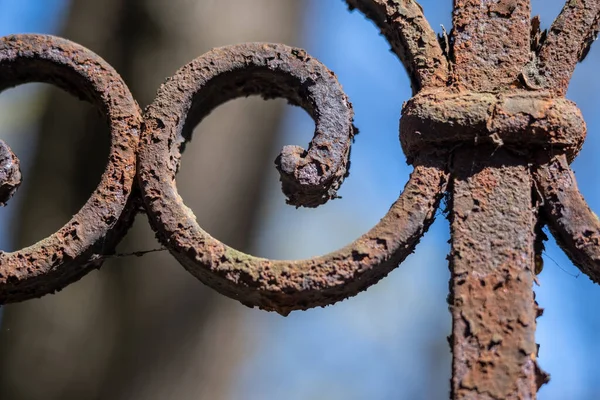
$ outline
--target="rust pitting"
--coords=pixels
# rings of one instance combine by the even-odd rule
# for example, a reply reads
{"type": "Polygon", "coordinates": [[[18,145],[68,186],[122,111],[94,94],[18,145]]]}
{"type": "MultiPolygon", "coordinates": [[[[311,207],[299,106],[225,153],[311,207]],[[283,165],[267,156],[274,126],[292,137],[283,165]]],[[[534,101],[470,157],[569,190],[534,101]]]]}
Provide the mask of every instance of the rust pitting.
{"type": "Polygon", "coordinates": [[[327,305],[355,294],[381,279],[410,253],[432,221],[446,182],[446,173],[438,167],[420,165],[416,168],[403,193],[384,218],[369,232],[350,245],[334,253],[313,259],[297,261],[269,260],[246,255],[219,242],[201,229],[182,204],[173,204],[161,197],[147,205],[150,212],[149,219],[157,218],[151,225],[158,227],[157,236],[170,250],[175,257],[195,276],[218,291],[240,301],[244,304],[278,312],[285,315],[294,310],[327,305]],[[181,219],[194,228],[184,231],[178,229],[177,224],[181,219]],[[384,243],[388,246],[373,247],[371,243],[384,243]]]}
{"type": "Polygon", "coordinates": [[[555,98],[551,93],[516,90],[506,93],[482,93],[458,91],[451,89],[444,91],[423,91],[404,104],[400,124],[400,138],[403,149],[410,161],[414,155],[426,152],[446,153],[460,145],[469,145],[474,146],[490,143],[524,155],[531,159],[539,156],[539,151],[544,150],[551,155],[566,154],[571,162],[580,151],[586,136],[586,126],[582,114],[573,102],[562,98],[555,98]]]}
{"type": "Polygon", "coordinates": [[[90,51],[67,40],[47,35],[12,35],[0,38],[0,90],[30,82],[43,82],[53,84],[84,100],[89,101],[103,112],[111,128],[111,146],[108,163],[97,188],[79,212],[57,232],[33,245],[15,252],[1,252],[0,257],[0,304],[26,300],[59,290],[100,265],[102,260],[96,255],[110,253],[126,232],[138,207],[131,205],[138,200],[129,197],[135,174],[135,155],[141,123],[140,110],[119,75],[102,59],[90,51]]]}
{"type": "Polygon", "coordinates": [[[449,63],[438,41],[435,33],[424,16],[422,8],[417,1],[411,0],[345,0],[350,9],[358,9],[376,24],[391,45],[392,49],[402,62],[409,75],[414,94],[426,87],[445,87],[449,79],[449,63]]]}
{"type": "Polygon", "coordinates": [[[430,102],[419,103],[419,98],[410,101],[403,114],[403,147],[410,155],[432,146],[451,156],[452,164],[451,225],[452,249],[450,257],[451,275],[449,305],[453,323],[450,345],[453,353],[451,395],[452,399],[533,399],[537,390],[536,382],[535,307],[532,288],[534,276],[534,230],[536,218],[532,195],[532,180],[529,163],[538,149],[550,154],[555,151],[575,156],[585,135],[584,125],[576,117],[565,127],[551,111],[552,107],[564,107],[577,115],[576,108],[547,94],[527,91],[522,72],[530,61],[530,2],[526,0],[462,0],[454,10],[453,66],[452,87],[444,93],[429,95],[430,102]],[[410,129],[420,129],[420,136],[410,129]]]}
{"type": "Polygon", "coordinates": [[[578,188],[573,171],[569,168],[568,163],[564,156],[555,156],[548,162],[541,165],[535,172],[536,183],[544,200],[543,207],[544,215],[550,229],[560,246],[570,258],[575,265],[595,283],[600,283],[600,221],[595,213],[590,209],[578,188]]]}
{"type": "MultiPolygon", "coordinates": [[[[585,138],[585,123],[576,105],[563,98],[576,63],[584,58],[600,26],[600,2],[589,0],[569,1],[548,32],[541,32],[539,18],[530,19],[529,0],[455,0],[452,31],[441,46],[416,0],[345,0],[350,7],[359,9],[379,27],[408,71],[416,95],[403,106],[400,133],[401,144],[414,171],[397,201],[377,225],[351,244],[335,252],[308,260],[267,260],[242,253],[214,239],[199,227],[194,215],[179,196],[174,182],[182,153],[194,127],[217,106],[239,96],[260,95],[266,99],[282,97],[306,110],[315,120],[315,135],[307,150],[297,146],[285,146],[276,161],[284,193],[291,205],[315,207],[333,198],[348,173],[351,142],[355,134],[352,107],[333,73],[303,50],[264,42],[217,48],[182,68],[162,86],[154,103],[148,107],[142,128],[138,109],[122,81],[108,65],[87,50],[62,39],[36,35],[17,35],[0,39],[0,90],[32,80],[52,83],[98,106],[110,121],[113,142],[109,162],[100,185],[80,212],[57,233],[33,246],[14,253],[0,253],[0,303],[18,301],[53,292],[98,266],[126,231],[141,201],[157,237],[188,271],[212,288],[251,307],[255,306],[287,315],[290,311],[328,305],[358,293],[385,276],[411,253],[433,220],[441,198],[447,193],[452,234],[451,273],[449,304],[454,323],[449,341],[453,352],[452,399],[532,399],[549,377],[537,364],[538,347],[534,338],[536,319],[543,311],[536,302],[531,287],[541,267],[545,222],[574,263],[593,280],[600,283],[600,223],[579,192],[569,164],[577,155],[585,138]],[[133,159],[140,127],[142,131],[137,170],[141,193],[130,193],[135,166],[133,159]]],[[[17,159],[0,143],[0,187],[9,198],[18,182],[17,159]]]]}
{"type": "Polygon", "coordinates": [[[535,309],[532,289],[533,273],[530,263],[533,259],[533,224],[535,215],[531,211],[531,179],[528,175],[528,168],[520,160],[503,149],[497,150],[491,144],[481,146],[475,157],[469,154],[474,150],[465,148],[455,154],[451,221],[452,235],[451,272],[452,270],[450,309],[453,316],[452,347],[454,356],[452,386],[455,398],[507,399],[512,398],[531,398],[535,392],[533,375],[528,373],[535,360],[535,309]]]}
{"type": "Polygon", "coordinates": [[[458,6],[454,8],[453,22],[454,26],[453,45],[453,74],[452,78],[456,85],[472,91],[483,92],[505,90],[518,85],[518,76],[530,58],[530,26],[528,22],[530,17],[530,5],[528,0],[498,0],[482,2],[481,0],[461,0],[458,6]]]}
{"type": "Polygon", "coordinates": [[[536,56],[536,64],[539,75],[544,79],[544,87],[552,91],[558,96],[565,96],[570,80],[577,63],[583,60],[587,54],[592,42],[596,39],[600,26],[600,2],[596,0],[568,0],[560,14],[550,28],[536,56]]]}
{"type": "Polygon", "coordinates": [[[157,166],[163,164],[171,170],[177,171],[181,152],[185,149],[185,143],[190,137],[192,128],[196,125],[217,106],[230,99],[260,94],[265,99],[284,97],[292,104],[303,107],[315,119],[315,135],[307,150],[294,146],[286,146],[276,160],[282,183],[282,190],[288,198],[288,203],[296,206],[315,207],[337,197],[336,192],[347,175],[351,143],[356,131],[352,124],[353,112],[351,105],[334,75],[321,64],[301,50],[282,45],[255,43],[215,49],[185,66],[162,86],[159,96],[146,112],[146,143],[151,142],[165,150],[170,156],[169,160],[155,160],[157,166]],[[177,125],[182,133],[162,139],[158,133],[163,129],[170,129],[177,125]]]}
{"type": "Polygon", "coordinates": [[[193,127],[216,106],[231,98],[257,93],[265,97],[285,97],[293,104],[302,106],[316,121],[316,134],[307,151],[297,147],[286,146],[276,162],[282,176],[283,189],[291,204],[316,206],[332,195],[347,174],[347,159],[354,132],[350,103],[332,73],[303,51],[282,45],[260,44],[246,44],[216,49],[188,64],[162,86],[155,101],[146,111],[146,120],[139,154],[138,177],[150,223],[157,232],[157,237],[191,273],[216,290],[246,304],[286,314],[293,310],[326,305],[358,293],[383,277],[410,253],[433,219],[447,180],[447,174],[442,164],[426,159],[416,162],[416,167],[402,195],[376,227],[347,247],[325,256],[301,261],[267,260],[242,253],[214,239],[199,227],[193,214],[183,203],[177,192],[174,181],[182,149],[193,127]],[[315,194],[306,189],[318,188],[315,194]]]}

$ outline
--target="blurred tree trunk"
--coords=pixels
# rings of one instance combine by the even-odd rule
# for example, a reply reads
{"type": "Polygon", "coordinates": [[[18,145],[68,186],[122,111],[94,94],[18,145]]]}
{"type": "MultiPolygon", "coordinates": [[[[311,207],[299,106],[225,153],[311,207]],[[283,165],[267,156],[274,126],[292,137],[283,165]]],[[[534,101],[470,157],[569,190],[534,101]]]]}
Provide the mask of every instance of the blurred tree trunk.
{"type": "MultiPolygon", "coordinates": [[[[237,363],[250,352],[248,333],[244,331],[243,307],[211,291],[193,278],[166,253],[153,253],[141,258],[123,258],[108,260],[99,272],[94,272],[55,295],[6,307],[0,339],[0,399],[229,399],[237,363]]],[[[62,35],[90,48],[111,63],[122,75],[142,107],[150,103],[160,83],[186,63],[213,47],[247,41],[270,41],[297,45],[301,2],[294,0],[114,0],[92,1],[74,0],[62,35]]],[[[280,121],[284,103],[251,99],[229,103],[210,116],[197,130],[184,158],[178,186],[187,204],[194,210],[200,224],[214,236],[239,249],[250,251],[252,229],[266,167],[271,169],[276,152],[271,146],[280,121]]],[[[14,228],[18,231],[18,246],[29,245],[59,228],[84,203],[99,180],[108,152],[108,129],[91,108],[56,90],[50,90],[34,162],[26,173],[21,215],[14,228]]],[[[140,216],[119,250],[124,251],[144,250],[158,247],[144,215],[140,216]]]]}

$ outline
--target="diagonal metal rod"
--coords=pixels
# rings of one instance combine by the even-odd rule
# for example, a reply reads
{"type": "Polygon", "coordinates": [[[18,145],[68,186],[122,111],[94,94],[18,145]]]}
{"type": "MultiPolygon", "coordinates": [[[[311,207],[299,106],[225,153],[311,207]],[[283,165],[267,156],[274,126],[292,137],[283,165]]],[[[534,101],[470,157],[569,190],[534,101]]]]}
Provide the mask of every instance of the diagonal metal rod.
{"type": "Polygon", "coordinates": [[[534,237],[535,213],[532,208],[531,177],[526,165],[503,149],[497,150],[488,145],[475,149],[466,149],[455,154],[451,220],[452,246],[450,257],[451,281],[450,309],[453,321],[451,343],[453,355],[451,388],[453,399],[530,399],[535,397],[536,359],[535,327],[536,309],[532,290],[534,275],[534,237]]]}

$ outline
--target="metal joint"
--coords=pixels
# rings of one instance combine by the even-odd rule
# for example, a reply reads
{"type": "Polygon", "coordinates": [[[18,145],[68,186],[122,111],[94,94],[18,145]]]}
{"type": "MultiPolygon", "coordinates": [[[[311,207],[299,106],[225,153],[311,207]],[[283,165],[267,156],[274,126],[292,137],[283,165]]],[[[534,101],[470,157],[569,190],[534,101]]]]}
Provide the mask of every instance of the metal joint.
{"type": "Polygon", "coordinates": [[[472,146],[491,144],[499,148],[504,146],[512,151],[530,158],[538,156],[541,150],[550,157],[564,153],[571,162],[581,150],[586,134],[586,126],[582,114],[574,103],[563,98],[557,98],[548,92],[535,92],[520,90],[496,93],[457,92],[434,90],[417,94],[403,106],[400,124],[400,139],[405,153],[410,161],[421,152],[435,151],[448,153],[460,145],[472,146]]]}

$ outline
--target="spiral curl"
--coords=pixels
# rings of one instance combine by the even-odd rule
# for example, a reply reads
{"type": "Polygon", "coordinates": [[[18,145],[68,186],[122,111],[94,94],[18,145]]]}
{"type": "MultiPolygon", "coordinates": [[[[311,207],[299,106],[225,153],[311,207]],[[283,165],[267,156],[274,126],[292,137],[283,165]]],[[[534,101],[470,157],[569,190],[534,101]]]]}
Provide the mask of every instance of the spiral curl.
{"type": "MultiPolygon", "coordinates": [[[[268,260],[244,254],[221,243],[200,228],[192,212],[178,195],[175,180],[182,154],[195,126],[217,106],[236,97],[259,95],[266,99],[281,97],[306,110],[316,122],[314,136],[306,151],[298,146],[285,146],[275,161],[288,203],[295,206],[315,207],[337,197],[337,191],[348,173],[351,146],[355,133],[352,106],[333,73],[303,50],[278,44],[252,43],[215,49],[185,66],[162,85],[155,101],[147,108],[143,122],[137,105],[119,75],[100,58],[88,50],[64,39],[41,35],[16,35],[0,39],[0,90],[32,81],[51,83],[92,104],[103,112],[111,128],[111,147],[108,164],[97,189],[78,213],[59,231],[35,244],[14,253],[0,253],[0,304],[38,297],[62,288],[102,264],[105,255],[110,254],[133,221],[139,201],[143,201],[149,220],[159,239],[190,273],[215,289],[248,305],[287,314],[292,310],[326,305],[358,293],[383,277],[410,254],[432,221],[449,178],[444,163],[416,157],[412,160],[415,168],[403,192],[383,219],[371,230],[348,246],[325,256],[299,261],[268,260]],[[135,171],[142,198],[131,195],[135,171]]],[[[447,79],[448,68],[442,50],[416,1],[348,0],[348,4],[361,10],[378,25],[409,72],[415,90],[443,86],[447,79]]],[[[6,202],[20,183],[18,160],[7,145],[1,147],[0,202],[6,202]]]]}
{"type": "MultiPolygon", "coordinates": [[[[56,291],[71,283],[102,264],[103,258],[97,255],[110,254],[123,236],[132,222],[136,211],[130,196],[135,175],[135,159],[142,119],[140,110],[124,82],[111,66],[88,49],[67,40],[52,36],[27,34],[6,36],[0,39],[0,92],[8,88],[30,82],[41,82],[53,84],[81,99],[91,103],[102,112],[110,127],[111,143],[107,166],[96,189],[81,209],[58,231],[33,245],[14,252],[0,252],[0,304],[25,300],[56,291]]],[[[0,184],[3,188],[13,186],[4,200],[14,192],[16,174],[14,167],[19,161],[7,147],[2,165],[5,173],[0,184]]]]}
{"type": "Polygon", "coordinates": [[[349,150],[353,137],[352,108],[334,75],[321,64],[302,50],[282,45],[254,43],[214,49],[183,67],[161,87],[155,101],[147,109],[138,160],[138,179],[150,223],[160,240],[187,270],[206,284],[220,292],[249,305],[286,314],[293,310],[326,305],[355,294],[381,279],[412,252],[419,239],[432,221],[446,183],[446,175],[440,165],[417,165],[403,193],[384,218],[369,232],[348,246],[336,252],[309,260],[291,261],[270,260],[245,254],[229,247],[212,237],[199,226],[194,215],[178,194],[175,180],[182,149],[192,129],[215,107],[232,98],[257,94],[266,98],[283,97],[292,103],[303,107],[316,121],[315,135],[308,150],[286,147],[276,162],[282,176],[283,190],[291,204],[313,206],[330,197],[346,174],[349,150]]]}

